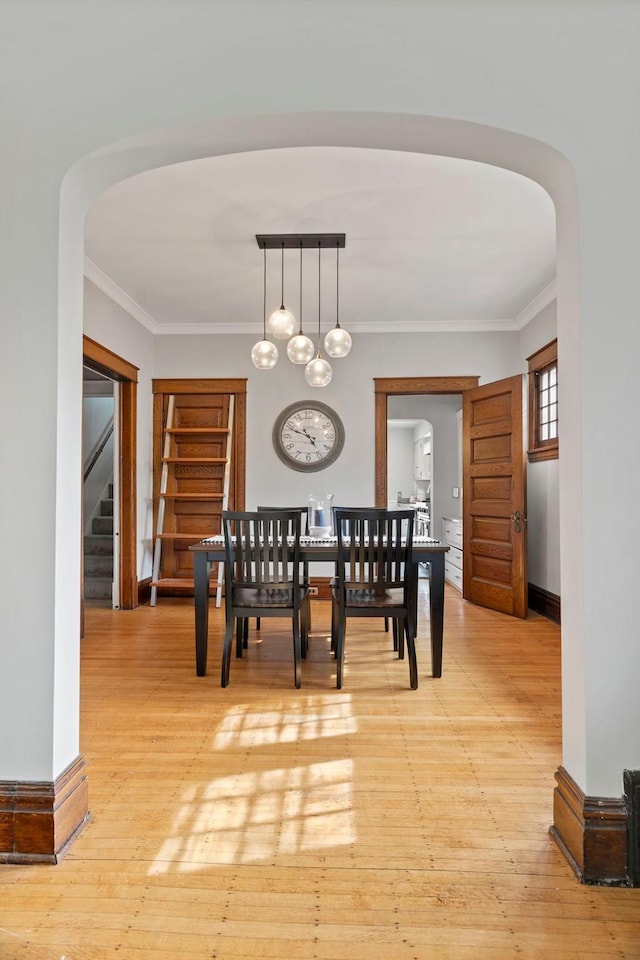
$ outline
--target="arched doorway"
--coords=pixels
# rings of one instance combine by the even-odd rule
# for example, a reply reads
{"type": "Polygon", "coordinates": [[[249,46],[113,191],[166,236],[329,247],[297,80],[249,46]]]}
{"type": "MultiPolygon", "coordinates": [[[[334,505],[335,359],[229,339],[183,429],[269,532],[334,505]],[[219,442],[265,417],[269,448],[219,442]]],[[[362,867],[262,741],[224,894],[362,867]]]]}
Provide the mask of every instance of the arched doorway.
{"type": "MultiPolygon", "coordinates": [[[[90,203],[100,192],[122,179],[159,166],[223,154],[288,146],[343,146],[410,151],[457,157],[505,167],[540,183],[554,200],[562,199],[562,212],[558,219],[560,341],[565,330],[577,324],[577,252],[572,242],[575,213],[575,192],[572,169],[565,159],[550,146],[526,137],[465,122],[407,115],[335,113],[259,117],[221,121],[191,130],[182,128],[169,135],[144,134],[80,160],[67,174],[61,205],[61,286],[81,282],[69,265],[82,242],[83,218],[90,203]]],[[[572,622],[572,610],[580,609],[582,582],[577,570],[563,585],[564,630],[575,631],[578,620],[572,622]]],[[[577,429],[563,451],[563,462],[569,465],[569,476],[580,472],[580,433],[577,429]]],[[[576,545],[581,542],[581,514],[575,498],[562,523],[576,545]]],[[[565,391],[578,391],[577,379],[571,375],[579,371],[579,357],[573,357],[573,370],[567,370],[565,391]]],[[[80,330],[82,318],[77,312],[72,322],[80,330]]]]}

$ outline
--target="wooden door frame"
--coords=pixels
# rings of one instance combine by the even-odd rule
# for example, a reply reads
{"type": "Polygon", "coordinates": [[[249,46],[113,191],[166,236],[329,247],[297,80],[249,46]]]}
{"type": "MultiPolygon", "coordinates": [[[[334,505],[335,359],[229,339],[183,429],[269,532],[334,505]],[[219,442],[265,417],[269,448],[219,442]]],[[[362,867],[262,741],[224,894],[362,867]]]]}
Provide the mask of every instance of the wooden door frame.
{"type": "Polygon", "coordinates": [[[479,376],[450,376],[446,377],[392,378],[374,378],[375,406],[375,506],[387,507],[387,417],[389,396],[441,394],[460,394],[467,390],[478,386],[479,376]]]}
{"type": "Polygon", "coordinates": [[[137,559],[137,487],[136,480],[137,458],[137,389],[139,368],[119,356],[87,336],[83,336],[83,363],[119,383],[118,427],[119,431],[119,569],[120,609],[134,609],[138,604],[137,559]]]}

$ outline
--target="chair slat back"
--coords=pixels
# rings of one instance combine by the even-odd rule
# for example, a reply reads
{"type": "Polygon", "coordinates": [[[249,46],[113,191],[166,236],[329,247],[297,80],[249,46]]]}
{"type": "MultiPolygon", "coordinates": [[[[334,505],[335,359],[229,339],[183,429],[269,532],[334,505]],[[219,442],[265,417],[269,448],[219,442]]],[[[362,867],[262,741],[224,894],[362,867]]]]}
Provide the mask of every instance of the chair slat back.
{"type": "Polygon", "coordinates": [[[256,511],[252,512],[226,511],[222,514],[225,543],[225,573],[228,578],[230,587],[240,584],[247,587],[268,587],[299,586],[301,514],[297,511],[256,511]]]}
{"type": "Polygon", "coordinates": [[[383,509],[337,509],[335,515],[338,544],[337,575],[342,582],[357,582],[380,591],[396,587],[406,587],[406,571],[412,571],[412,558],[414,511],[391,511],[383,509]]]}
{"type": "Polygon", "coordinates": [[[285,512],[290,513],[295,512],[299,512],[301,516],[301,536],[304,536],[307,528],[308,512],[307,506],[263,506],[259,505],[256,509],[260,512],[280,513],[285,512]]]}

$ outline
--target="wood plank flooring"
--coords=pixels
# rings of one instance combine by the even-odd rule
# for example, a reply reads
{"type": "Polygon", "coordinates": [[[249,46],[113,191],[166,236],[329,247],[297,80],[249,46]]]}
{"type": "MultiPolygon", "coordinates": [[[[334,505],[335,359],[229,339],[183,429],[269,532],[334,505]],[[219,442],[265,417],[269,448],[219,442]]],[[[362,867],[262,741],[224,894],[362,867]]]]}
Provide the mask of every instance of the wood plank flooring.
{"type": "Polygon", "coordinates": [[[443,677],[431,679],[426,598],[422,597],[418,648],[420,687],[410,691],[408,664],[395,658],[390,637],[375,620],[348,623],[346,686],[338,692],[328,646],[329,604],[315,601],[309,659],[303,665],[303,688],[294,690],[291,638],[285,621],[264,620],[259,635],[252,625],[248,655],[232,662],[230,686],[222,691],[219,678],[223,614],[212,605],[208,677],[195,677],[192,600],[168,599],[126,613],[87,607],[81,669],[81,749],[87,761],[92,820],[58,866],[0,866],[0,960],[242,960],[259,957],[275,960],[555,960],[638,960],[640,956],[640,890],[581,886],[547,834],[552,820],[553,773],[560,762],[560,629],[536,614],[524,623],[468,604],[447,586],[443,677]]]}

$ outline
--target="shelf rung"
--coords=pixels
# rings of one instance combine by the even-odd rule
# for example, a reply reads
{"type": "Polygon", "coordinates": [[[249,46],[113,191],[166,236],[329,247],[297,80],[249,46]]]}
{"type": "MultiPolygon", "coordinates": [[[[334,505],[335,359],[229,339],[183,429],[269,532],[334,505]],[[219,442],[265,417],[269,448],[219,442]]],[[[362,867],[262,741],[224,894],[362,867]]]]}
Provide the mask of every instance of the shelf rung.
{"type": "Polygon", "coordinates": [[[210,500],[223,500],[224,495],[220,493],[211,494],[199,493],[160,493],[158,496],[166,499],[203,501],[210,500]]]}
{"type": "Polygon", "coordinates": [[[162,457],[162,463],[227,463],[227,458],[225,457],[162,457]]]}
{"type": "Polygon", "coordinates": [[[225,427],[201,426],[203,427],[170,427],[165,430],[166,433],[187,435],[192,434],[205,434],[226,435],[230,433],[229,428],[225,427]]]}
{"type": "Polygon", "coordinates": [[[216,535],[216,533],[206,532],[204,533],[162,533],[156,534],[156,539],[177,540],[187,541],[195,543],[216,535]]]}
{"type": "Polygon", "coordinates": [[[155,581],[151,581],[151,587],[184,587],[193,589],[194,585],[194,581],[193,578],[162,578],[155,581]]]}

